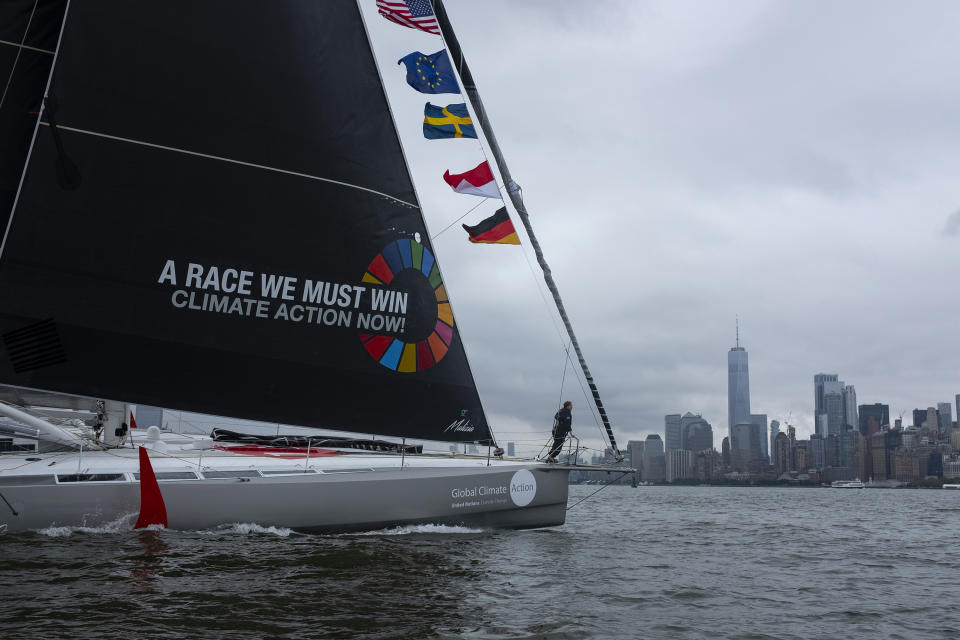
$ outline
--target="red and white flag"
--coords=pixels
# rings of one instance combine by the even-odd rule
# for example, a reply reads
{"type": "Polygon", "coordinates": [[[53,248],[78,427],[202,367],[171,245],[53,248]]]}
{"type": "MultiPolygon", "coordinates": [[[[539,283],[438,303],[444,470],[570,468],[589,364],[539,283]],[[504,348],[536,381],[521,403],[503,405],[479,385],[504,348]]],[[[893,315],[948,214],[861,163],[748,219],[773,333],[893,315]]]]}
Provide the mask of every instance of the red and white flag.
{"type": "Polygon", "coordinates": [[[389,20],[406,27],[421,30],[433,34],[440,35],[438,24],[429,0],[377,0],[377,5],[380,15],[389,20]]]}
{"type": "Polygon", "coordinates": [[[493,198],[501,198],[500,192],[488,163],[485,161],[473,169],[462,174],[451,174],[449,170],[445,172],[443,178],[456,192],[460,193],[493,198]]]}

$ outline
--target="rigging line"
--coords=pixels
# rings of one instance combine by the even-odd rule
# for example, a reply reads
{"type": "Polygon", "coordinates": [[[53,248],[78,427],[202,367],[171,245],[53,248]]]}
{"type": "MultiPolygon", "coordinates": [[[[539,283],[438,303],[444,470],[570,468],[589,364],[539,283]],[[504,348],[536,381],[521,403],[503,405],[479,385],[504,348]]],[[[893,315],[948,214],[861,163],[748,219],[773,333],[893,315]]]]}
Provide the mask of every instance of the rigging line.
{"type": "Polygon", "coordinates": [[[0,497],[10,510],[13,516],[19,516],[19,514],[10,503],[2,493],[0,493],[0,497]]]}
{"type": "Polygon", "coordinates": [[[560,397],[558,401],[558,407],[563,401],[563,393],[565,382],[565,378],[567,370],[567,366],[569,363],[569,343],[564,350],[566,354],[564,361],[564,365],[560,388],[560,397]]]}
{"type": "MultiPolygon", "coordinates": [[[[579,375],[575,375],[576,378],[586,401],[587,406],[590,408],[593,419],[601,434],[601,442],[607,442],[606,438],[606,434],[600,421],[593,403],[590,402],[590,397],[587,392],[579,375]]],[[[568,353],[568,359],[569,357],[569,351],[568,353]]]]}
{"type": "MultiPolygon", "coordinates": [[[[128,138],[57,124],[57,129],[93,136],[116,141],[129,143],[162,150],[180,153],[187,155],[220,161],[234,164],[308,179],[351,188],[377,195],[388,199],[405,206],[418,209],[417,205],[410,203],[391,195],[365,187],[345,182],[304,173],[215,155],[128,138]]],[[[45,126],[50,126],[48,122],[40,122],[45,126]]]]}
{"type": "Polygon", "coordinates": [[[6,40],[0,39],[0,44],[8,45],[38,52],[52,55],[56,52],[53,51],[27,45],[6,40]]]}
{"type": "MultiPolygon", "coordinates": [[[[521,243],[520,248],[526,262],[536,289],[540,296],[546,310],[547,315],[553,325],[558,337],[560,345],[567,353],[569,359],[569,351],[570,343],[564,341],[564,332],[558,323],[558,314],[556,306],[552,306],[546,296],[547,288],[542,278],[538,277],[527,250],[528,246],[521,243]]],[[[586,403],[591,404],[589,396],[586,403]]]]}
{"type": "MultiPolygon", "coordinates": [[[[26,170],[30,163],[37,138],[42,112],[42,107],[35,123],[23,170],[21,171],[16,193],[7,219],[7,223],[0,241],[0,259],[2,257],[22,192],[26,175],[26,170]]],[[[48,95],[59,55],[62,39],[69,15],[71,0],[66,0],[56,46],[44,90],[44,102],[48,95]]]]}
{"type": "Polygon", "coordinates": [[[564,333],[557,321],[556,306],[551,306],[545,291],[546,287],[543,282],[542,278],[538,277],[527,250],[527,245],[521,243],[520,250],[524,257],[536,289],[544,305],[547,315],[551,322],[557,334],[559,342],[562,348],[566,349],[564,341],[564,333]]]}
{"type": "Polygon", "coordinates": [[[484,199],[479,202],[472,207],[465,213],[445,227],[432,237],[431,240],[435,240],[442,234],[449,229],[458,222],[485,203],[484,199]]]}
{"type": "Polygon", "coordinates": [[[619,480],[626,474],[631,472],[628,470],[623,471],[619,471],[621,475],[607,483],[595,491],[567,508],[566,511],[568,511],[572,509],[581,503],[587,500],[619,480]]]}
{"type": "Polygon", "coordinates": [[[6,44],[17,46],[18,50],[9,74],[2,96],[0,96],[0,108],[1,110],[10,87],[21,54],[24,48],[33,48],[31,47],[25,47],[25,43],[39,0],[35,0],[32,10],[24,31],[21,41],[18,46],[16,43],[5,41],[0,41],[6,44]]]}
{"type": "MultiPolygon", "coordinates": [[[[59,452],[55,451],[51,452],[47,452],[43,451],[38,448],[35,454],[47,456],[50,458],[62,457],[74,453],[73,451],[63,451],[59,452]]],[[[35,461],[26,461],[19,465],[10,467],[0,470],[0,475],[14,471],[35,463],[35,461]]]]}
{"type": "Polygon", "coordinates": [[[521,250],[530,272],[536,288],[544,304],[547,314],[551,321],[558,336],[561,347],[564,345],[563,331],[561,329],[543,290],[544,285],[538,277],[524,245],[521,245],[521,250]]]}

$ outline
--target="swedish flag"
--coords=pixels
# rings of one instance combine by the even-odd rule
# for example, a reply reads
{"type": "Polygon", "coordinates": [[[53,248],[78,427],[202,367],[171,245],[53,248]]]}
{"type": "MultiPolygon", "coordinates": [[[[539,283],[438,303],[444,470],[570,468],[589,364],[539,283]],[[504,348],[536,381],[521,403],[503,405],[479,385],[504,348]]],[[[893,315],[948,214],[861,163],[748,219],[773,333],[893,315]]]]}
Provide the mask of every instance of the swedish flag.
{"type": "Polygon", "coordinates": [[[453,138],[478,138],[465,103],[454,104],[443,107],[437,106],[427,103],[424,109],[423,133],[425,138],[430,139],[453,138]]]}
{"type": "Polygon", "coordinates": [[[406,80],[409,85],[421,93],[433,94],[446,93],[461,93],[445,49],[429,55],[416,51],[400,59],[397,64],[404,64],[407,71],[406,80]]]}

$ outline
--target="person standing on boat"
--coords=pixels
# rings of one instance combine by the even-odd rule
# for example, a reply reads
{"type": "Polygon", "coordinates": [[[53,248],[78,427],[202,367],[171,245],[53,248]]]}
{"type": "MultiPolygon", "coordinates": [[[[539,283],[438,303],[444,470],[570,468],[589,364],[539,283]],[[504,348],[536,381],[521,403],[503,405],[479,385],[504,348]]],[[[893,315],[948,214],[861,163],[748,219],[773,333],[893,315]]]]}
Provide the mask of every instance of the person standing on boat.
{"type": "Polygon", "coordinates": [[[555,420],[552,433],[553,437],[553,445],[547,458],[547,462],[556,463],[556,457],[561,451],[568,434],[575,437],[572,433],[572,409],[573,405],[571,401],[564,401],[562,408],[555,415],[555,420]]]}

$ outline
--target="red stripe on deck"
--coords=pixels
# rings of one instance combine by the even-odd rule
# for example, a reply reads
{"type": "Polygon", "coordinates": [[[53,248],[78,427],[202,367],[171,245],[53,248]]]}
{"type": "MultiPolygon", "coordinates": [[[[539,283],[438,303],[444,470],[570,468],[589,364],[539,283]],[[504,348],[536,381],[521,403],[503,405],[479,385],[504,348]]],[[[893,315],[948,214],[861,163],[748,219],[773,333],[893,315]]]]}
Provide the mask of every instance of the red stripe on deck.
{"type": "MultiPolygon", "coordinates": [[[[247,445],[227,446],[215,445],[214,449],[225,451],[242,455],[269,457],[285,459],[294,459],[307,458],[308,447],[271,447],[256,445],[247,445]]],[[[339,451],[310,447],[309,452],[309,458],[320,457],[326,457],[340,455],[339,451]]]]}

